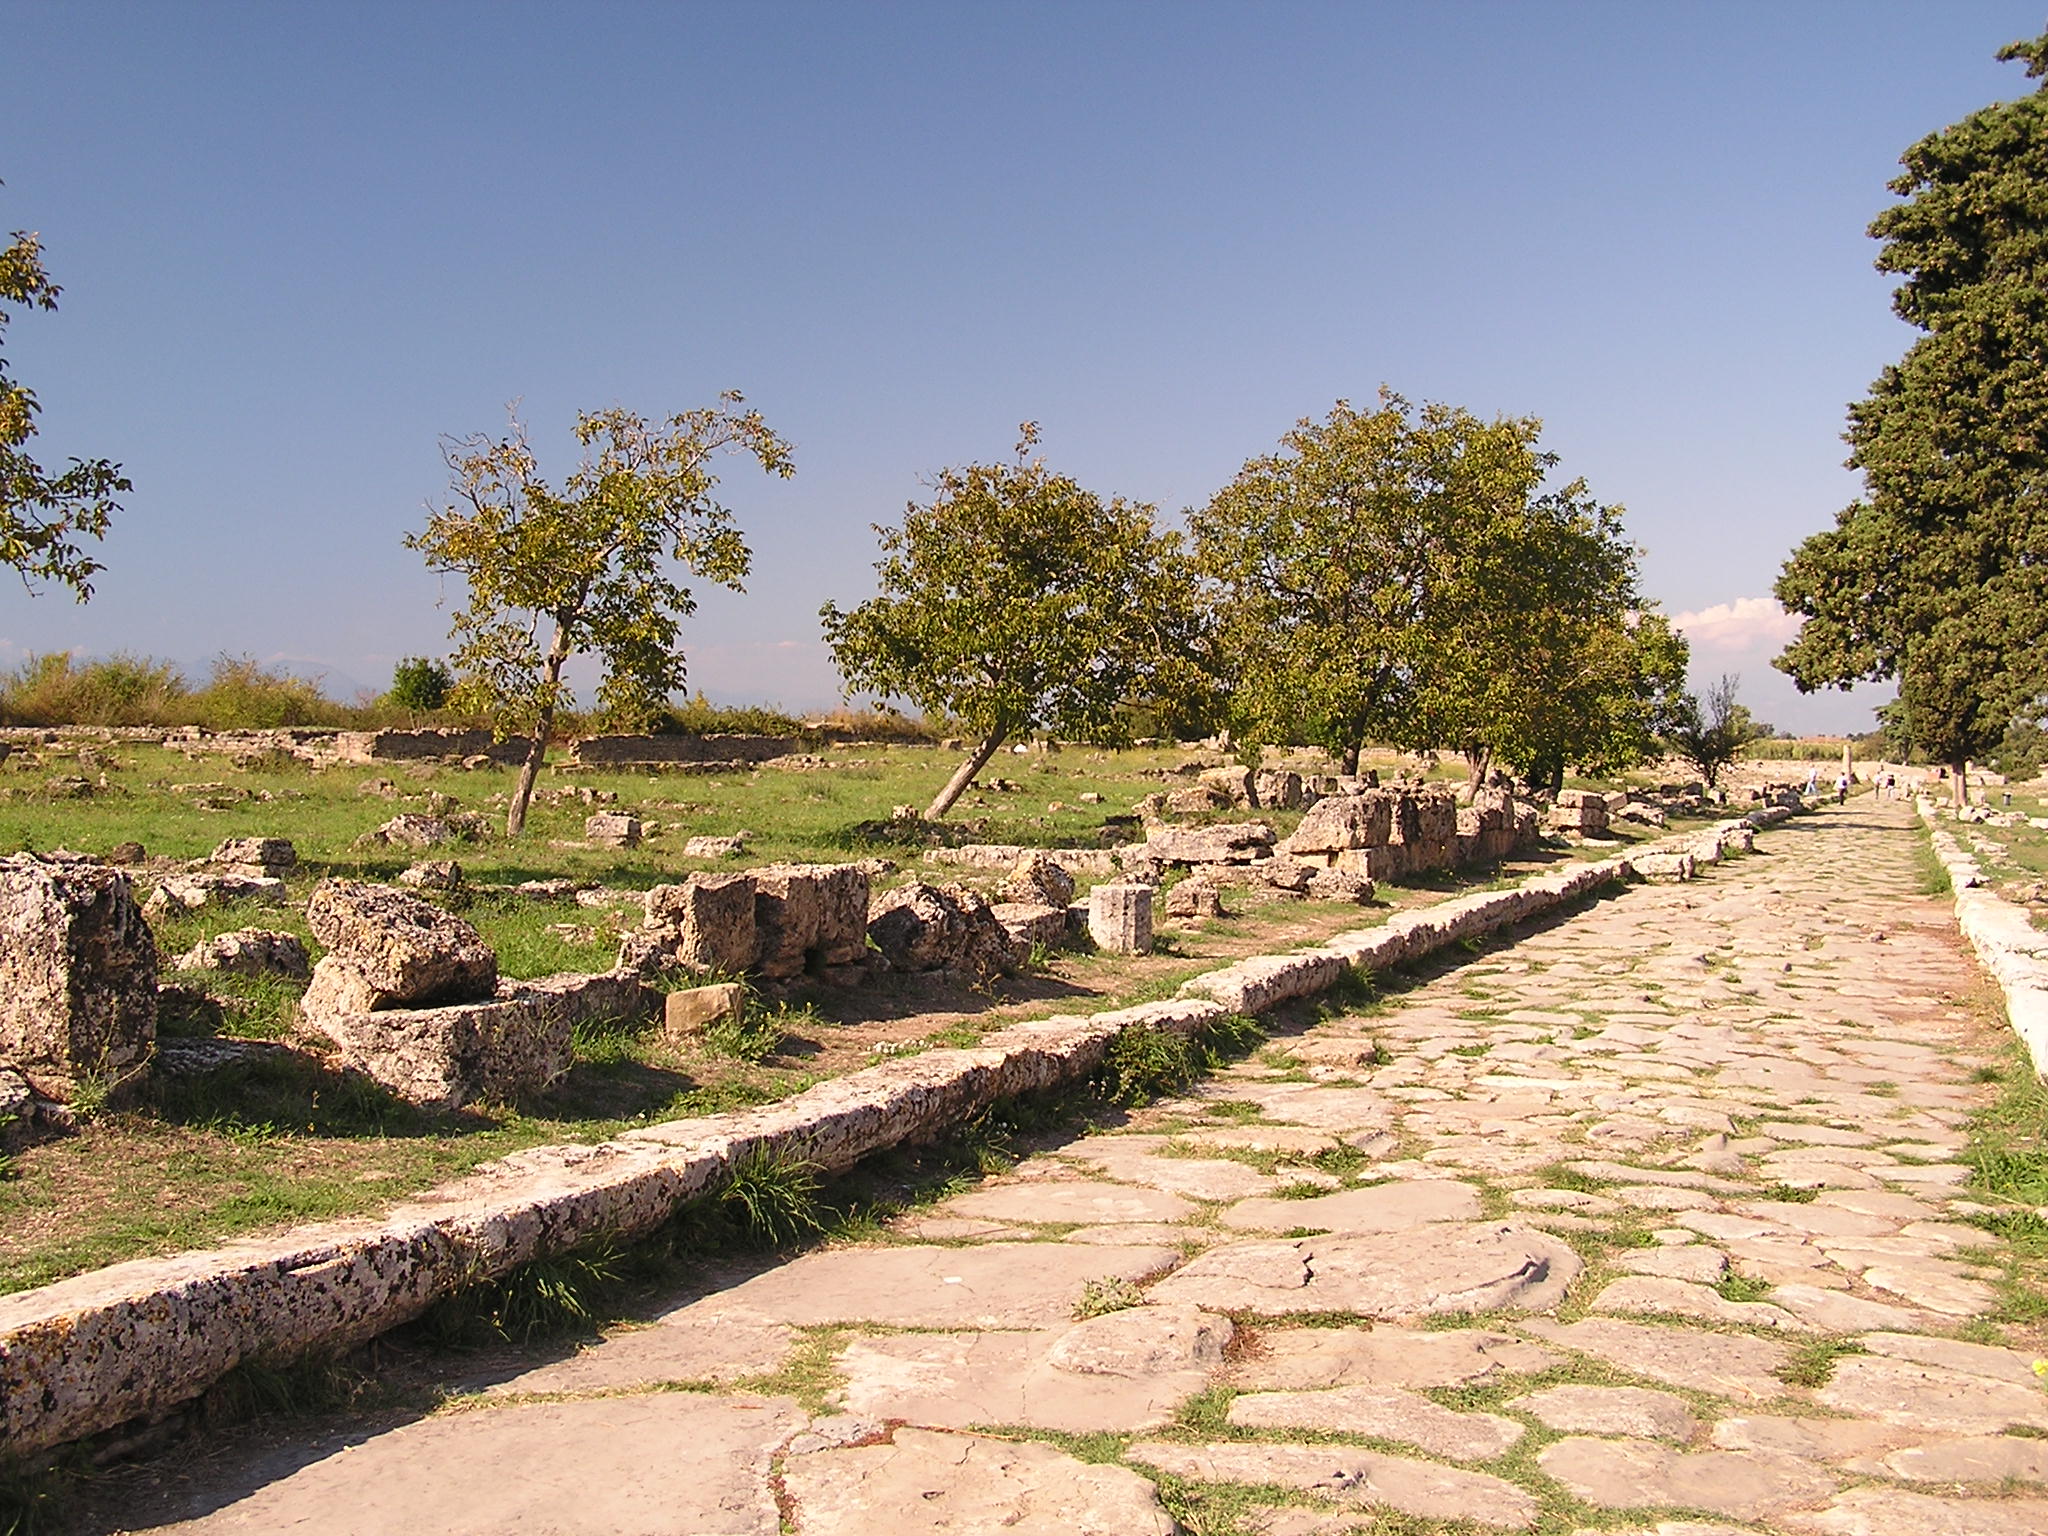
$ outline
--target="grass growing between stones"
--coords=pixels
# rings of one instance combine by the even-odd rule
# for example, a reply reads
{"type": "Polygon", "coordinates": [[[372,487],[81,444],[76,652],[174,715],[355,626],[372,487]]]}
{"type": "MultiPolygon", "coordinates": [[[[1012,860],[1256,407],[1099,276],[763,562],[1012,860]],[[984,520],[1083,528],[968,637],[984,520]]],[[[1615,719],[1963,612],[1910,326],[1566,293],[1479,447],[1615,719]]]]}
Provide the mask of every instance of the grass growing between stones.
{"type": "Polygon", "coordinates": [[[1816,1390],[1826,1386],[1832,1378],[1836,1364],[1842,1357],[1866,1353],[1866,1347],[1852,1337],[1822,1336],[1790,1341],[1792,1352],[1786,1361],[1774,1374],[1789,1386],[1816,1390]]]}

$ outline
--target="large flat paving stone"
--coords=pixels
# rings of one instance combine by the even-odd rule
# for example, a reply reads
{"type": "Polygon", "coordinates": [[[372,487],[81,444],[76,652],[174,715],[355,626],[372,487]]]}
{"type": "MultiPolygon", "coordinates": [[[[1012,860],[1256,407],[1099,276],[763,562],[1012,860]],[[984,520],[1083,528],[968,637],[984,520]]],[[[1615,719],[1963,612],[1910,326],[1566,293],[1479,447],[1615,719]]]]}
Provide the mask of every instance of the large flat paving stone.
{"type": "Polygon", "coordinates": [[[1146,1307],[1107,1314],[1061,1331],[926,1332],[854,1338],[837,1359],[846,1379],[842,1401],[849,1412],[869,1418],[942,1428],[1013,1424],[1075,1432],[1142,1430],[1170,1423],[1177,1404],[1205,1387],[1233,1333],[1226,1318],[1186,1310],[1146,1307]]]}
{"type": "Polygon", "coordinates": [[[1673,1394],[1651,1389],[1566,1384],[1513,1399],[1506,1406],[1527,1413],[1549,1429],[1570,1433],[1689,1440],[1700,1426],[1687,1401],[1673,1394]]]}
{"type": "Polygon", "coordinates": [[[1829,1383],[1815,1395],[1821,1403],[1841,1411],[1920,1429],[1973,1433],[1997,1432],[2015,1424],[2048,1430],[2048,1395],[2037,1388],[1887,1356],[1851,1356],[1838,1362],[1829,1383]]]}
{"type": "Polygon", "coordinates": [[[1730,1417],[1716,1422],[1710,1435],[1715,1446],[1732,1451],[1762,1451],[1791,1455],[1818,1462],[1843,1463],[1901,1446],[1914,1438],[1914,1430],[1865,1419],[1759,1415],[1730,1417]]]}
{"type": "Polygon", "coordinates": [[[2048,1485],[2048,1441],[2007,1435],[1961,1437],[1906,1447],[1876,1459],[1869,1466],[1857,1463],[1856,1470],[1868,1470],[1914,1482],[1949,1484],[1999,1484],[2008,1479],[2048,1485]]]}
{"type": "Polygon", "coordinates": [[[1948,1339],[1930,1338],[1890,1332],[1875,1332],[1864,1335],[1860,1341],[1870,1352],[1996,1380],[2031,1385],[2037,1382],[2031,1355],[2017,1350],[1948,1339]]]}
{"type": "Polygon", "coordinates": [[[1538,1511],[1535,1499],[1518,1486],[1491,1475],[1344,1446],[1318,1446],[1283,1443],[1186,1445],[1152,1441],[1134,1443],[1126,1453],[1129,1460],[1186,1478],[1213,1481],[1279,1485],[1313,1492],[1360,1506],[1388,1508],[1432,1520],[1462,1519],[1499,1528],[1520,1529],[1532,1524],[1538,1511]]]}
{"type": "Polygon", "coordinates": [[[1318,1228],[1340,1234],[1400,1231],[1437,1222],[1471,1222],[1482,1214],[1478,1191],[1471,1185],[1453,1180],[1399,1180],[1310,1198],[1254,1198],[1239,1202],[1222,1213],[1224,1225],[1242,1230],[1284,1231],[1296,1228],[1318,1228]]]}
{"type": "Polygon", "coordinates": [[[1583,1500],[1610,1508],[1673,1506],[1702,1509],[1744,1520],[1761,1520],[1822,1503],[1836,1490],[1835,1480],[1800,1458],[1763,1452],[1683,1451],[1649,1441],[1570,1437],[1546,1447],[1537,1459],[1541,1469],[1583,1500]]]}
{"type": "Polygon", "coordinates": [[[1524,1330],[1544,1339],[1593,1356],[1625,1370],[1680,1387],[1754,1403],[1779,1397],[1787,1389],[1775,1373],[1790,1360],[1790,1350],[1781,1343],[1751,1336],[1715,1333],[1683,1326],[1662,1327],[1610,1319],[1589,1318],[1567,1325],[1536,1318],[1521,1325],[1524,1330]]]}
{"type": "Polygon", "coordinates": [[[1237,1364],[1236,1379],[1245,1389],[1300,1390],[1346,1385],[1395,1386],[1418,1388],[1461,1386],[1510,1374],[1532,1374],[1548,1369],[1562,1358],[1558,1353],[1502,1333],[1477,1329],[1414,1330],[1388,1326],[1387,1327],[1273,1328],[1260,1334],[1258,1351],[1237,1364]]]}
{"type": "Polygon", "coordinates": [[[1525,1428],[1511,1419],[1483,1412],[1459,1412],[1442,1406],[1419,1393],[1398,1387],[1349,1386],[1316,1390],[1244,1394],[1231,1401],[1227,1422],[1238,1428],[1293,1429],[1348,1433],[1402,1442],[1437,1456],[1460,1462],[1492,1460],[1521,1440],[1525,1428]]]}
{"type": "Polygon", "coordinates": [[[1067,1322],[1089,1279],[1138,1280],[1178,1262],[1180,1253],[1172,1248],[1100,1246],[1058,1243],[990,1243],[966,1248],[910,1246],[846,1249],[809,1254],[748,1280],[725,1294],[730,1303],[798,1325],[871,1322],[907,1327],[1032,1328],[1067,1322]]]}
{"type": "Polygon", "coordinates": [[[771,1374],[780,1369],[797,1334],[790,1324],[726,1304],[716,1297],[679,1309],[651,1325],[615,1334],[564,1359],[529,1370],[493,1385],[492,1393],[574,1394],[677,1382],[724,1381],[771,1374]]]}
{"type": "Polygon", "coordinates": [[[1149,1480],[1124,1467],[1084,1463],[1045,1443],[898,1428],[891,1443],[829,1450],[788,1458],[783,1479],[797,1531],[804,1536],[912,1536],[1002,1532],[1007,1536],[1170,1536],[1176,1528],[1149,1480]]]}
{"type": "Polygon", "coordinates": [[[1892,1488],[1865,1486],[1843,1493],[1823,1510],[1793,1514],[1783,1522],[1793,1530],[1818,1536],[2038,1536],[2048,1529],[2048,1499],[1940,1498],[1892,1488]]]}
{"type": "Polygon", "coordinates": [[[1149,1133],[1092,1137],[1060,1147],[1058,1155],[1087,1164],[1114,1181],[1143,1186],[1199,1200],[1234,1200],[1271,1192],[1281,1181],[1240,1162],[1220,1159],[1185,1158],[1165,1153],[1169,1137],[1149,1133]]]}
{"type": "Polygon", "coordinates": [[[1261,1313],[1350,1312],[1380,1318],[1508,1309],[1539,1311],[1556,1306],[1583,1265],[1567,1244],[1546,1234],[1509,1225],[1444,1223],[1431,1226],[1426,1244],[1405,1233],[1315,1237],[1289,1241],[1225,1244],[1203,1253],[1153,1288],[1153,1299],[1225,1311],[1242,1310],[1261,1313]]]}
{"type": "Polygon", "coordinates": [[[988,1219],[1005,1222],[1102,1224],[1179,1222],[1194,1212],[1195,1206],[1185,1198],[1156,1189],[1088,1180],[1051,1180],[1039,1179],[987,1187],[948,1200],[936,1208],[936,1214],[988,1219]]]}
{"type": "Polygon", "coordinates": [[[770,1480],[770,1456],[808,1421],[798,1405],[782,1399],[666,1393],[561,1403],[525,1404],[425,1419],[353,1444],[197,1521],[170,1528],[184,1534],[291,1531],[297,1536],[361,1536],[367,1532],[405,1532],[409,1536],[501,1536],[508,1532],[545,1532],[552,1536],[777,1536],[779,1518],[770,1480]]]}

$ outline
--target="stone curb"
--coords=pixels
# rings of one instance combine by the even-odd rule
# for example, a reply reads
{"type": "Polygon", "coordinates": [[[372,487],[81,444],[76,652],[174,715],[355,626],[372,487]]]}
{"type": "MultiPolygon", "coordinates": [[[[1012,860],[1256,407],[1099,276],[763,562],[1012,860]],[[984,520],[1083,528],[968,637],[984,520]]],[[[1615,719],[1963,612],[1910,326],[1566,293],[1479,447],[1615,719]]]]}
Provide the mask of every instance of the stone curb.
{"type": "Polygon", "coordinates": [[[1957,924],[1983,966],[2003,991],[2009,1023],[2026,1047],[2038,1076],[2048,1076],[2048,934],[2034,927],[2025,910],[1992,891],[1981,869],[1956,838],[1938,824],[1933,803],[1922,797],[1916,803],[1919,816],[1928,830],[1934,853],[1951,880],[1957,924]]]}
{"type": "Polygon", "coordinates": [[[1551,910],[1632,873],[1627,857],[1615,857],[1533,877],[1510,889],[1472,893],[1341,936],[1303,953],[1255,957],[1188,982],[1177,999],[1086,1016],[1063,1016],[1009,1026],[968,1049],[938,1049],[856,1071],[769,1106],[639,1128],[600,1144],[543,1146],[512,1155],[373,1217],[315,1224],[173,1256],[129,1261],[0,1299],[0,1454],[35,1453],[192,1400],[239,1363],[335,1354],[421,1315],[440,1298],[600,1237],[632,1237],[655,1228],[683,1204],[716,1188],[736,1161],[760,1152],[806,1159],[833,1173],[894,1145],[932,1139],[997,1100],[1085,1079],[1121,1032],[1141,1025],[1189,1033],[1237,1012],[1258,1012],[1329,988],[1349,969],[1381,969],[1551,910]]]}

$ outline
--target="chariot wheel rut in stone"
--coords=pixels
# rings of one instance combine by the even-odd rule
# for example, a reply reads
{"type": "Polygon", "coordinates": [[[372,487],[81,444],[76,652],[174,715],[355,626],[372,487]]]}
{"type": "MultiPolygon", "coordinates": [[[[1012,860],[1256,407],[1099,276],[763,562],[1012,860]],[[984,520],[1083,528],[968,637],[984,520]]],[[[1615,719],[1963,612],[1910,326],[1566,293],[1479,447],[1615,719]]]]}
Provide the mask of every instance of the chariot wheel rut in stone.
{"type": "Polygon", "coordinates": [[[2043,1349],[1964,1164],[1969,1116],[1995,1091],[1976,1077],[2007,1047],[1942,901],[1922,895],[1909,810],[1860,800],[1788,825],[1690,883],[1641,886],[1418,983],[1372,1008],[1328,1017],[1116,1127],[1071,1136],[869,1239],[817,1249],[661,1310],[578,1350],[538,1349],[412,1415],[250,1435],[158,1467],[96,1516],[98,1530],[671,1533],[675,1536],[953,1532],[1095,1533],[1595,1530],[1682,1536],[2016,1536],[2048,1530],[2048,1397],[2031,1366],[2043,1349]]]}

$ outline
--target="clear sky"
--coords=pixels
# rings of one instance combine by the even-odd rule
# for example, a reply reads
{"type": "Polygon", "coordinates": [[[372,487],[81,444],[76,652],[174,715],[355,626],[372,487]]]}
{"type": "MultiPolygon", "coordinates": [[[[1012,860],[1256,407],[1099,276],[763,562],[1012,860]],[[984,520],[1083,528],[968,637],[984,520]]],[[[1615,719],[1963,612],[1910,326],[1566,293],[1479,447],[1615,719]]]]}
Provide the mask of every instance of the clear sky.
{"type": "Polygon", "coordinates": [[[311,665],[339,695],[386,684],[398,656],[445,651],[444,593],[400,541],[446,484],[437,438],[498,427],[516,398],[547,464],[571,467],[567,428],[579,406],[673,413],[738,387],[796,447],[796,478],[775,483],[734,463],[724,489],[757,551],[747,597],[710,593],[685,633],[694,682],[717,698],[816,707],[837,698],[815,611],[867,595],[874,537],[939,465],[1008,454],[1020,419],[1042,422],[1048,459],[1091,486],[1179,510],[1202,501],[1297,418],[1377,390],[1544,418],[1547,446],[1627,514],[1652,594],[1694,634],[1697,677],[1737,670],[1759,715],[1794,730],[1864,728],[1878,693],[1799,698],[1766,664],[1788,628],[1767,595],[1785,553],[1856,494],[1840,440],[1844,408],[1908,342],[1864,233],[1909,142],[2029,83],[1993,51],[2044,26],[2042,6],[2003,0],[1421,4],[992,3],[227,5],[0,1],[0,227],[40,230],[63,309],[9,326],[11,367],[42,399],[44,464],[74,453],[122,460],[135,483],[90,606],[0,583],[0,664],[31,650],[145,651],[199,668],[221,651],[311,665]]]}

